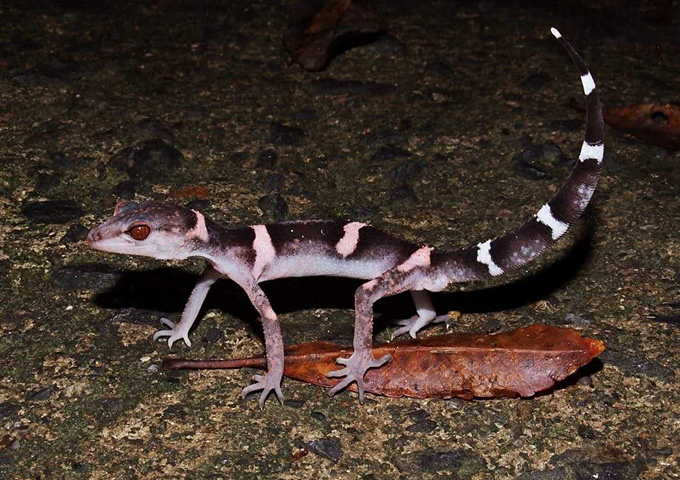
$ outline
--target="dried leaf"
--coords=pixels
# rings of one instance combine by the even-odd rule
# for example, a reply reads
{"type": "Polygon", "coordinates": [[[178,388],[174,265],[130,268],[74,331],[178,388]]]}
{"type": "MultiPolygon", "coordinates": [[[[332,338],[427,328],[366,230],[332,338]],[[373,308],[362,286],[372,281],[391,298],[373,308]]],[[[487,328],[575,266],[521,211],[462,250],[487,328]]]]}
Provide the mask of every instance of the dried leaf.
{"type": "MultiPolygon", "coordinates": [[[[680,104],[665,104],[651,103],[649,104],[632,105],[622,108],[603,111],[604,120],[615,128],[646,142],[671,149],[680,149],[680,104]]],[[[582,106],[574,101],[569,101],[572,107],[583,110],[582,106]]]]}
{"type": "Polygon", "coordinates": [[[288,29],[283,39],[284,45],[291,56],[292,60],[308,71],[318,71],[324,69],[334,53],[347,46],[358,37],[376,34],[386,27],[371,7],[348,0],[300,0],[297,5],[289,23],[288,29]]]}
{"type": "MultiPolygon", "coordinates": [[[[496,335],[474,334],[453,334],[374,345],[373,352],[375,358],[391,353],[393,360],[381,368],[369,370],[365,376],[365,390],[374,394],[396,397],[406,396],[420,398],[528,397],[549,388],[598,356],[606,348],[601,341],[580,336],[578,331],[542,325],[535,325],[496,335]]],[[[328,342],[311,342],[286,348],[284,372],[286,376],[325,387],[333,387],[339,380],[326,378],[327,372],[341,368],[334,361],[339,357],[349,357],[353,349],[328,342]]],[[[166,359],[162,366],[167,369],[198,368],[239,368],[243,367],[266,368],[265,358],[249,358],[230,360],[200,361],[166,359]]]]}
{"type": "Polygon", "coordinates": [[[177,199],[188,198],[201,199],[205,199],[210,198],[210,191],[206,187],[202,186],[189,186],[173,192],[170,194],[171,198],[177,199]]]}

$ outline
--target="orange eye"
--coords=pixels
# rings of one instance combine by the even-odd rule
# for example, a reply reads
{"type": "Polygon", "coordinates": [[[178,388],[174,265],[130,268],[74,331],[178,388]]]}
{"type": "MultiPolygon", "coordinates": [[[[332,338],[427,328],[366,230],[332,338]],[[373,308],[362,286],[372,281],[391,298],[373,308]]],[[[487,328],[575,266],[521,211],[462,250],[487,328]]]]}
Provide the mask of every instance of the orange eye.
{"type": "Polygon", "coordinates": [[[145,225],[136,225],[129,229],[126,233],[136,240],[141,241],[146,239],[149,235],[151,230],[149,226],[145,225]]]}

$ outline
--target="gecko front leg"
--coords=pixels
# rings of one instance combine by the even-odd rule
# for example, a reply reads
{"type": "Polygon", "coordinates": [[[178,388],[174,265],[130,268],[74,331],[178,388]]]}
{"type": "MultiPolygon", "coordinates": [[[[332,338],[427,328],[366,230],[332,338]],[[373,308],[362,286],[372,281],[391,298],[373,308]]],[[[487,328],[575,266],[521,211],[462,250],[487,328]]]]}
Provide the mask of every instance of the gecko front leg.
{"type": "Polygon", "coordinates": [[[161,323],[171,328],[164,330],[159,330],[153,335],[153,340],[164,337],[168,337],[168,345],[170,349],[174,342],[181,339],[190,347],[191,343],[188,337],[189,332],[198,315],[204,301],[210,288],[221,275],[215,268],[209,265],[202,274],[192,292],[182,313],[180,322],[176,324],[165,318],[161,318],[161,323]]]}
{"type": "Polygon", "coordinates": [[[281,389],[284,363],[284,354],[283,341],[279,321],[265,294],[254,279],[240,284],[247,294],[251,302],[260,315],[265,339],[267,366],[267,373],[263,375],[255,375],[252,379],[255,383],[243,389],[240,395],[244,398],[251,392],[262,391],[258,401],[261,409],[272,390],[282,405],[284,401],[281,389]]]}

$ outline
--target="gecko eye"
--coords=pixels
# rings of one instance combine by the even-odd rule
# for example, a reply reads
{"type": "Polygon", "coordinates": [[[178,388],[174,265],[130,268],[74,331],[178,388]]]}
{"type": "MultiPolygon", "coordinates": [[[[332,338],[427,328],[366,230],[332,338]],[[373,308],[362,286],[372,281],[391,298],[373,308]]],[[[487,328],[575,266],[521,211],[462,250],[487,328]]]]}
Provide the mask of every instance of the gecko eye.
{"type": "Polygon", "coordinates": [[[148,225],[137,225],[130,228],[126,233],[134,239],[140,241],[145,240],[149,235],[151,230],[148,225]]]}

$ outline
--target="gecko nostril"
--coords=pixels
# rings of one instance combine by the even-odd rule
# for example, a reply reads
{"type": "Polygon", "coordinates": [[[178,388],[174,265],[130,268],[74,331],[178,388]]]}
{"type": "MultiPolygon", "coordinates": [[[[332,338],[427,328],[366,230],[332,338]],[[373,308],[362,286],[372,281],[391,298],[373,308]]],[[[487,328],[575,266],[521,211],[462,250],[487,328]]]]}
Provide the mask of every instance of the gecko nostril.
{"type": "Polygon", "coordinates": [[[95,232],[95,230],[93,229],[89,231],[86,239],[86,243],[91,246],[94,242],[97,242],[101,240],[102,236],[100,232],[95,232]]]}

